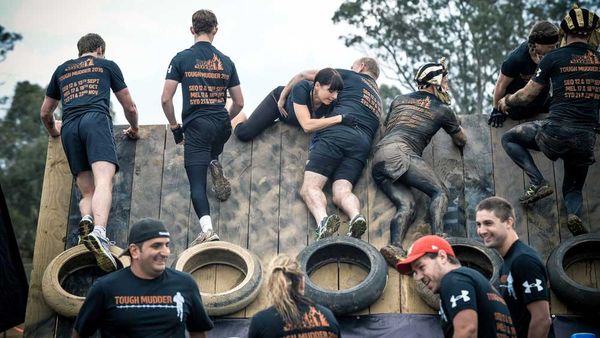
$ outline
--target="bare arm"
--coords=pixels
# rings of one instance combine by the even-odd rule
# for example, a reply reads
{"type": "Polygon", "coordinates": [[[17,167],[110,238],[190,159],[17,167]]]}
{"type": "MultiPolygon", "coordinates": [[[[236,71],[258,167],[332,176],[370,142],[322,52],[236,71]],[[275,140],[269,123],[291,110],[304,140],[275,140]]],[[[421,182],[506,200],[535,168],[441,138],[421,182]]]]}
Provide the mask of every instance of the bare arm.
{"type": "Polygon", "coordinates": [[[125,88],[114,94],[115,95],[124,110],[125,116],[130,125],[131,126],[122,133],[133,139],[139,138],[138,133],[138,113],[137,108],[131,96],[128,88],[125,88]]]}
{"type": "Polygon", "coordinates": [[[529,325],[528,338],[543,338],[547,337],[552,323],[550,313],[549,306],[549,302],[545,300],[539,300],[528,304],[527,309],[531,315],[531,319],[529,325]]]}
{"type": "Polygon", "coordinates": [[[513,94],[508,94],[498,102],[498,107],[501,111],[506,112],[510,106],[522,106],[534,100],[540,93],[545,86],[534,81],[530,80],[525,87],[513,94]]]}
{"type": "Polygon", "coordinates": [[[200,331],[202,332],[189,332],[189,334],[190,338],[206,338],[207,336],[205,331],[200,331]]]}
{"type": "Polygon", "coordinates": [[[231,98],[231,104],[229,108],[228,107],[228,112],[230,117],[234,117],[238,114],[239,114],[242,109],[244,105],[244,100],[241,88],[241,86],[237,85],[239,86],[232,87],[228,89],[229,94],[231,98]]]}
{"type": "Polygon", "coordinates": [[[464,147],[467,141],[467,137],[462,127],[459,128],[461,129],[457,132],[451,135],[452,140],[455,145],[461,148],[464,147]]]}
{"type": "Polygon", "coordinates": [[[171,129],[174,129],[178,127],[178,123],[175,116],[174,107],[172,99],[177,89],[179,82],[172,80],[166,80],[164,85],[163,92],[161,96],[161,103],[163,111],[170,125],[171,129]]]}
{"type": "Polygon", "coordinates": [[[56,137],[60,136],[60,129],[61,125],[60,121],[55,121],[53,114],[58,105],[59,101],[55,99],[45,96],[44,100],[40,109],[40,117],[42,121],[44,126],[52,137],[56,137]]]}
{"type": "Polygon", "coordinates": [[[500,71],[500,73],[496,83],[493,98],[493,100],[492,104],[494,108],[498,108],[498,101],[505,96],[506,92],[506,89],[508,86],[514,79],[505,75],[500,71]]]}
{"type": "Polygon", "coordinates": [[[474,310],[470,309],[466,309],[461,311],[456,314],[453,320],[454,334],[453,338],[476,338],[478,329],[478,319],[477,314],[474,310]]]}
{"type": "Polygon", "coordinates": [[[283,116],[287,117],[287,113],[284,109],[286,100],[291,90],[295,84],[302,80],[306,80],[313,81],[318,71],[317,69],[313,70],[307,70],[300,73],[294,76],[286,85],[282,91],[280,97],[278,101],[278,105],[279,109],[283,116]]]}
{"type": "Polygon", "coordinates": [[[296,114],[298,121],[303,129],[305,133],[310,133],[330,126],[336,124],[341,123],[342,119],[342,115],[338,115],[330,117],[315,119],[311,118],[310,113],[306,105],[301,105],[294,102],[294,110],[296,114]]]}

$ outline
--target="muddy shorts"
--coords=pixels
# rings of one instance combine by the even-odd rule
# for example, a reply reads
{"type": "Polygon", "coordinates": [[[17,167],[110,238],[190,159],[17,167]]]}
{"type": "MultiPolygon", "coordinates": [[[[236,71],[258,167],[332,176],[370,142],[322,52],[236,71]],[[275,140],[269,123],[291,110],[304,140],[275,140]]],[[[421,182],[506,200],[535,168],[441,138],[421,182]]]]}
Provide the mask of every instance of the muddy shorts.
{"type": "Polygon", "coordinates": [[[590,165],[595,162],[594,153],[594,148],[596,139],[596,135],[593,130],[578,128],[564,126],[550,121],[535,121],[529,123],[535,123],[541,126],[535,137],[536,143],[540,149],[550,160],[554,161],[560,158],[567,160],[576,165],[590,165]]]}

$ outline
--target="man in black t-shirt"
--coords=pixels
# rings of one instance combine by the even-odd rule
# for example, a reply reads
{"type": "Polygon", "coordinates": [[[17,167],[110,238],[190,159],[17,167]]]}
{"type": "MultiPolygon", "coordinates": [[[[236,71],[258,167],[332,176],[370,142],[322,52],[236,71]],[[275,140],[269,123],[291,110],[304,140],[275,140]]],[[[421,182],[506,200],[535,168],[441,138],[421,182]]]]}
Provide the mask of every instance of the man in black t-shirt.
{"type": "Polygon", "coordinates": [[[138,139],[138,115],[137,110],[117,64],[104,58],[105,42],[98,34],[91,33],[82,37],[78,42],[79,58],[66,61],[56,69],[48,86],[41,110],[41,120],[52,137],[60,136],[70,168],[81,194],[79,209],[82,217],[79,223],[79,232],[80,240],[95,256],[99,267],[106,271],[112,271],[118,268],[109,248],[110,242],[105,233],[112,199],[112,178],[119,169],[112,127],[112,121],[109,111],[110,91],[113,91],[122,106],[130,126],[122,133],[132,139],[138,139]],[[62,105],[62,121],[55,121],[53,113],[60,101],[62,105]]]}
{"type": "Polygon", "coordinates": [[[169,243],[170,235],[161,221],[147,218],[134,223],[131,227],[128,240],[129,246],[121,255],[131,255],[131,266],[99,278],[92,286],[89,291],[74,324],[73,337],[89,337],[99,330],[102,337],[110,338],[115,337],[186,337],[186,330],[189,331],[189,336],[195,338],[206,338],[206,331],[213,329],[213,324],[204,309],[197,284],[189,274],[166,268],[167,260],[170,254],[169,243]]]}
{"type": "Polygon", "coordinates": [[[183,143],[185,133],[184,154],[184,163],[190,186],[192,203],[199,220],[202,231],[191,245],[220,239],[213,229],[210,214],[210,208],[206,192],[207,176],[209,168],[212,177],[214,193],[220,201],[226,201],[231,192],[230,184],[224,175],[224,171],[217,157],[222,153],[224,145],[231,134],[230,116],[238,114],[243,106],[243,96],[235,66],[231,59],[213,46],[212,42],[218,30],[218,23],[215,14],[209,10],[199,10],[193,14],[190,30],[194,37],[195,45],[177,54],[172,60],[168,68],[161,100],[163,110],[169,122],[176,144],[183,143]],[[183,126],[179,125],[176,118],[172,99],[179,83],[181,83],[183,100],[182,121],[183,126]],[[228,111],[225,107],[228,92],[231,97],[232,103],[228,111]]]}
{"type": "MultiPolygon", "coordinates": [[[[338,124],[317,131],[313,137],[309,151],[309,156],[305,169],[304,179],[300,194],[318,225],[316,240],[330,236],[338,230],[340,219],[336,213],[328,215],[326,207],[326,197],[323,192],[323,188],[328,180],[332,179],[333,202],[350,217],[349,235],[359,239],[367,228],[367,220],[360,212],[360,202],[352,190],[362,173],[363,168],[370,153],[372,141],[379,126],[382,104],[376,80],[379,75],[379,68],[376,60],[364,56],[353,63],[351,70],[337,69],[343,78],[344,88],[338,95],[336,106],[325,117],[340,115],[349,116],[357,126],[338,124]]],[[[313,81],[318,70],[309,70],[296,75],[284,89],[279,100],[279,107],[283,106],[292,87],[302,79],[313,81]]]]}
{"type": "Polygon", "coordinates": [[[463,147],[466,142],[466,136],[456,116],[448,105],[450,97],[446,95],[448,82],[447,69],[443,63],[429,63],[420,67],[415,77],[420,91],[396,97],[390,106],[389,112],[384,125],[385,130],[382,138],[375,147],[372,175],[378,187],[382,189],[394,204],[397,210],[390,223],[391,245],[382,249],[382,253],[390,264],[396,260],[396,252],[402,255],[402,243],[410,224],[414,221],[415,209],[415,200],[411,188],[413,187],[425,193],[430,197],[431,233],[442,232],[443,217],[447,210],[447,189],[432,168],[421,158],[423,150],[441,127],[450,135],[456,146],[463,147]]]}
{"type": "Polygon", "coordinates": [[[503,198],[497,197],[490,197],[481,201],[476,208],[476,217],[477,233],[482,239],[485,246],[496,249],[503,258],[503,262],[500,273],[500,281],[499,290],[509,309],[519,338],[538,338],[554,337],[550,312],[550,296],[546,272],[544,265],[533,248],[520,241],[514,227],[516,220],[514,210],[511,204],[503,198]]]}
{"type": "Polygon", "coordinates": [[[414,279],[422,282],[435,293],[439,293],[441,302],[440,307],[441,324],[445,337],[471,337],[476,336],[481,338],[502,337],[517,337],[509,311],[504,300],[484,276],[475,270],[461,266],[450,244],[440,236],[428,235],[420,238],[412,245],[407,257],[396,264],[396,269],[403,274],[413,274],[414,279]]]}
{"type": "Polygon", "coordinates": [[[553,24],[547,21],[540,21],[533,26],[529,34],[528,41],[522,43],[515,50],[511,51],[506,60],[502,63],[501,70],[496,83],[492,102],[493,108],[488,124],[494,127],[502,127],[504,121],[508,117],[514,120],[520,120],[541,113],[547,113],[548,107],[546,103],[548,96],[548,88],[546,88],[531,102],[525,106],[521,107],[511,107],[506,114],[497,109],[499,100],[507,94],[511,94],[524,87],[535,72],[537,66],[544,55],[555,48],[558,42],[558,28],[553,24]]]}
{"type": "Polygon", "coordinates": [[[533,100],[546,86],[552,89],[549,115],[545,120],[525,123],[517,126],[506,132],[502,138],[503,147],[512,160],[528,174],[530,181],[530,186],[525,195],[520,198],[521,203],[527,205],[552,194],[553,190],[535,164],[528,149],[541,151],[552,161],[562,157],[564,164],[563,195],[568,215],[567,227],[575,235],[587,232],[581,220],[582,208],[582,189],[586,178],[589,165],[595,162],[594,156],[595,134],[598,130],[598,113],[600,106],[600,53],[590,48],[587,42],[591,32],[599,27],[599,16],[585,9],[576,8],[571,10],[561,23],[561,27],[566,33],[567,45],[552,51],[543,58],[534,76],[523,89],[508,95],[499,101],[499,108],[505,112],[513,106],[522,106],[533,100]]]}

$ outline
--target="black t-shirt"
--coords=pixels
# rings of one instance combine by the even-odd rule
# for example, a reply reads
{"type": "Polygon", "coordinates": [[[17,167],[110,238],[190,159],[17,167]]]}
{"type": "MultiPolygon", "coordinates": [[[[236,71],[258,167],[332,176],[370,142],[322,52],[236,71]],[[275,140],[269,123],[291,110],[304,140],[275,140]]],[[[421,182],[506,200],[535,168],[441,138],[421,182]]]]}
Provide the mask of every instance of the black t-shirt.
{"type": "Polygon", "coordinates": [[[110,90],[116,93],[127,87],[124,81],[123,75],[117,64],[112,61],[91,56],[85,56],[77,59],[73,59],[65,62],[56,69],[47,88],[46,95],[56,100],[61,100],[63,112],[62,118],[64,123],[86,112],[99,112],[109,115],[110,94],[110,90]]]}
{"type": "Polygon", "coordinates": [[[295,114],[293,107],[293,103],[307,106],[312,118],[319,118],[330,114],[336,102],[335,101],[329,105],[322,105],[316,110],[314,110],[313,105],[311,94],[313,90],[314,86],[312,82],[306,80],[302,80],[293,86],[291,93],[288,97],[286,103],[286,108],[287,112],[295,114]]]}
{"type": "Polygon", "coordinates": [[[298,328],[285,323],[274,307],[270,307],[255,314],[251,321],[248,334],[248,338],[278,338],[289,337],[336,338],[341,337],[339,325],[335,317],[331,311],[325,307],[317,304],[313,305],[307,305],[301,304],[299,307],[302,317],[302,324],[298,328]]]}
{"type": "Polygon", "coordinates": [[[228,115],[225,106],[227,97],[226,93],[228,88],[238,86],[240,83],[235,66],[231,59],[215,48],[211,43],[202,41],[196,43],[190,48],[178,53],[172,60],[167,71],[166,79],[181,82],[183,100],[182,119],[184,127],[193,119],[199,117],[213,116],[222,119],[227,119],[228,115]]]}
{"type": "Polygon", "coordinates": [[[598,123],[598,113],[600,106],[600,53],[589,48],[588,44],[580,43],[574,43],[551,51],[543,58],[535,75],[532,80],[552,89],[548,120],[567,126],[591,128],[598,123]]]}
{"type": "Polygon", "coordinates": [[[533,302],[541,300],[550,301],[550,298],[546,273],[544,266],[534,249],[528,246],[518,239],[510,248],[504,257],[504,261],[501,269],[499,291],[506,302],[510,312],[519,337],[527,337],[529,324],[531,319],[531,315],[527,309],[527,305],[533,302]]]}
{"type": "Polygon", "coordinates": [[[185,337],[185,330],[192,332],[206,331],[213,328],[213,323],[205,312],[197,285],[189,274],[167,268],[160,276],[152,280],[140,279],[133,274],[130,268],[126,268],[107,275],[97,280],[90,289],[83,305],[76,319],[74,328],[81,336],[86,337],[91,335],[99,328],[103,337],[185,337]]]}
{"type": "Polygon", "coordinates": [[[440,289],[440,298],[441,302],[440,313],[442,323],[442,327],[445,337],[452,337],[454,333],[453,320],[458,313],[463,310],[470,309],[476,311],[477,315],[478,333],[478,338],[503,337],[516,337],[516,332],[511,319],[510,313],[503,299],[484,276],[475,270],[465,267],[461,267],[446,274],[442,279],[440,289]]]}
{"type": "MultiPolygon", "coordinates": [[[[359,128],[364,132],[372,139],[377,131],[382,110],[382,102],[376,81],[368,75],[349,70],[337,69],[342,77],[344,84],[344,89],[338,93],[337,103],[330,114],[328,116],[347,114],[355,116],[359,128]]],[[[332,127],[348,127],[336,125],[332,127]]]]}
{"type": "Polygon", "coordinates": [[[379,141],[378,146],[393,143],[401,142],[408,145],[417,155],[421,156],[423,150],[441,127],[449,134],[452,135],[460,131],[460,122],[449,106],[444,104],[433,94],[423,91],[418,91],[405,95],[400,95],[395,98],[390,106],[388,115],[384,126],[385,130],[383,138],[379,141]]]}
{"type": "MultiPolygon", "coordinates": [[[[513,79],[506,89],[506,94],[511,94],[516,92],[525,86],[535,73],[537,65],[531,58],[527,41],[523,42],[517,48],[510,52],[508,56],[501,66],[501,71],[504,75],[513,79]]],[[[542,106],[545,102],[548,96],[549,88],[545,88],[534,100],[530,105],[542,106]]]]}

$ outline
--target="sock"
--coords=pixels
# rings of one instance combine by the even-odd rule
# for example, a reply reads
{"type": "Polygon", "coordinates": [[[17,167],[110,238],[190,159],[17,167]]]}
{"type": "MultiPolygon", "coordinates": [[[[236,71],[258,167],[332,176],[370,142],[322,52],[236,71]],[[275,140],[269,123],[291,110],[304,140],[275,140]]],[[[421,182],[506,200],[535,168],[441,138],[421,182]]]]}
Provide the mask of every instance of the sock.
{"type": "Polygon", "coordinates": [[[206,216],[202,216],[199,221],[202,231],[202,232],[206,232],[210,230],[213,230],[212,226],[211,217],[208,215],[204,215],[206,216]]]}
{"type": "Polygon", "coordinates": [[[105,238],[107,237],[106,234],[106,227],[101,226],[97,225],[94,225],[93,233],[94,232],[95,232],[105,238]]]}

